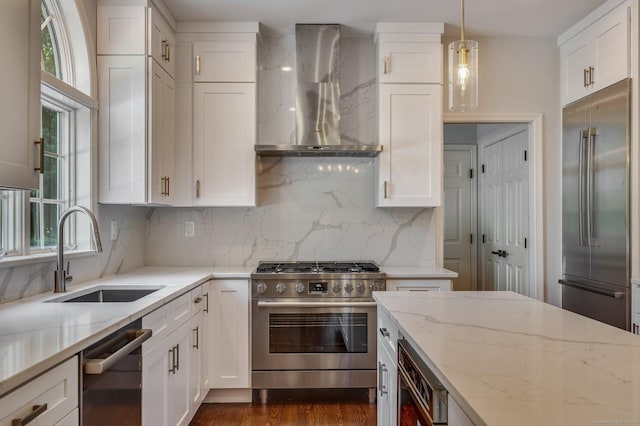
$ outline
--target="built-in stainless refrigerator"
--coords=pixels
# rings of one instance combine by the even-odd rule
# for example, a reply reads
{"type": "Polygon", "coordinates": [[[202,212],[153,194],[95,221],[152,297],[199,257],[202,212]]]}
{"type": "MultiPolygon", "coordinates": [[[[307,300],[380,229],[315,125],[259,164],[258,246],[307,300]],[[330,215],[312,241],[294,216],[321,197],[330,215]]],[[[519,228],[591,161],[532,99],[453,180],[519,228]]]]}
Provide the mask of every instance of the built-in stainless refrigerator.
{"type": "Polygon", "coordinates": [[[562,300],[563,308],[624,329],[629,329],[630,316],[629,205],[629,166],[630,80],[626,79],[592,94],[563,108],[562,157],[563,161],[562,198],[563,255],[562,300]]]}

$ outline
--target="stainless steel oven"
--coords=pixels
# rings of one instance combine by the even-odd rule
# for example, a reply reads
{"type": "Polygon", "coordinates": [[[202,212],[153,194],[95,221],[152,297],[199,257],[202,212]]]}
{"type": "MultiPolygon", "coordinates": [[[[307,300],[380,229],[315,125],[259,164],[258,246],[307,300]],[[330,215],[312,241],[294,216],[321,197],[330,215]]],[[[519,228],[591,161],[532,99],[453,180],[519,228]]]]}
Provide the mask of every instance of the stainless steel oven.
{"type": "Polygon", "coordinates": [[[431,371],[405,339],[401,338],[398,341],[398,372],[397,417],[399,426],[419,426],[446,425],[448,420],[448,394],[446,389],[431,371]]]}
{"type": "Polygon", "coordinates": [[[268,389],[304,388],[369,388],[372,403],[375,397],[376,375],[376,305],[371,296],[372,291],[385,289],[384,277],[372,262],[368,264],[377,271],[359,272],[344,270],[342,274],[334,272],[334,263],[299,262],[292,265],[285,264],[281,271],[296,268],[297,272],[282,272],[264,273],[261,265],[252,277],[252,383],[254,388],[259,389],[262,402],[266,402],[268,389]],[[312,271],[305,265],[318,265],[312,271]]]}
{"type": "Polygon", "coordinates": [[[82,391],[81,410],[82,424],[86,426],[141,425],[141,399],[142,365],[141,344],[151,336],[151,330],[141,329],[141,319],[124,327],[91,346],[82,352],[82,391]]]}

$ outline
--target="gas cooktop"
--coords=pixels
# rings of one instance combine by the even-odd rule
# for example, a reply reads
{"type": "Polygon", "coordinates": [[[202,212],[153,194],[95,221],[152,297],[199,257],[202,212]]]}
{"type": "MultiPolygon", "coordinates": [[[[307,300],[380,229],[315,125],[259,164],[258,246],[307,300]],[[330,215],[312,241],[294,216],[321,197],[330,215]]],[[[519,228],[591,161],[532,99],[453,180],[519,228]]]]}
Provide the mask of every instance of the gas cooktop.
{"type": "Polygon", "coordinates": [[[350,262],[346,261],[332,262],[313,262],[306,261],[302,262],[261,262],[255,272],[259,274],[300,273],[334,273],[347,274],[370,273],[380,273],[379,267],[373,261],[359,262],[350,262]]]}

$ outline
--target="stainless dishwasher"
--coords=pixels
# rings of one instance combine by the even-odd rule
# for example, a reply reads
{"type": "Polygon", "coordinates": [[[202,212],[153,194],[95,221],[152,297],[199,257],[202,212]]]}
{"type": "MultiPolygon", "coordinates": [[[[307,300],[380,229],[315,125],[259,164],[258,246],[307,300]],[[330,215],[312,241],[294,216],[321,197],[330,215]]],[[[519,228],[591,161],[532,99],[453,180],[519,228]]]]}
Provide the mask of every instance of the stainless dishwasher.
{"type": "Polygon", "coordinates": [[[82,394],[80,410],[83,426],[99,426],[122,425],[133,426],[141,424],[141,408],[142,360],[141,347],[142,343],[151,337],[151,330],[141,329],[141,319],[122,328],[89,347],[82,352],[82,394]]]}

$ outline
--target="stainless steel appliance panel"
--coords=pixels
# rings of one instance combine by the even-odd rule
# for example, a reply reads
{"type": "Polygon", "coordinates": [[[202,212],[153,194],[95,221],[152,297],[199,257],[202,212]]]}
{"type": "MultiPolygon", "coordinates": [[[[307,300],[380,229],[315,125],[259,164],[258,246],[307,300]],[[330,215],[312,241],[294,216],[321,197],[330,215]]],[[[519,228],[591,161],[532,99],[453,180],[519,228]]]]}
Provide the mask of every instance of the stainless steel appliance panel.
{"type": "Polygon", "coordinates": [[[629,80],[624,80],[614,85],[595,93],[592,97],[589,149],[592,157],[591,171],[592,189],[590,196],[591,220],[590,238],[591,242],[591,279],[625,287],[629,287],[629,262],[627,254],[629,243],[628,173],[629,143],[628,129],[629,125],[629,80]]]}
{"type": "Polygon", "coordinates": [[[252,304],[252,354],[253,370],[328,370],[351,369],[375,369],[376,361],[376,319],[377,314],[375,302],[338,302],[306,301],[302,299],[279,299],[277,301],[253,299],[252,304]]]}
{"type": "Polygon", "coordinates": [[[563,308],[588,317],[623,329],[629,329],[630,307],[630,289],[616,286],[606,286],[601,284],[596,287],[592,282],[584,285],[575,279],[563,285],[562,297],[563,303],[563,308]]]}

